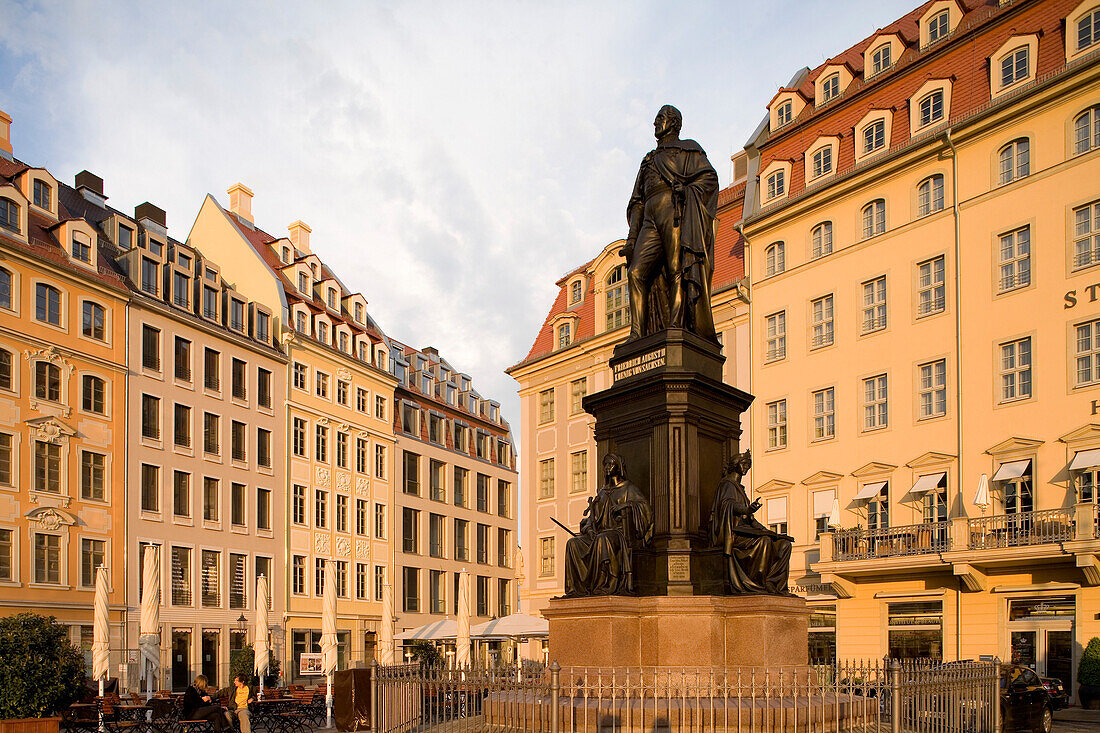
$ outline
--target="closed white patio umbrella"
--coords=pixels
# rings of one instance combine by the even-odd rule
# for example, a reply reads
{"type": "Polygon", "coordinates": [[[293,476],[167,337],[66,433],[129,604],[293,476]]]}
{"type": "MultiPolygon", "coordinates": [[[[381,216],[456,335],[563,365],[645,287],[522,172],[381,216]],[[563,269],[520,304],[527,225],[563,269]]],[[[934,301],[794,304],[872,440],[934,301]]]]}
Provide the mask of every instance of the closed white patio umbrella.
{"type": "Polygon", "coordinates": [[[460,574],[458,597],[458,613],[456,635],[456,665],[460,667],[469,666],[471,661],[470,622],[471,609],[470,604],[470,576],[467,570],[462,570],[460,574]]]}
{"type": "MultiPolygon", "coordinates": [[[[100,699],[104,694],[104,688],[109,666],[109,626],[108,603],[108,586],[107,571],[105,567],[99,566],[97,570],[94,600],[93,637],[93,679],[98,680],[100,699]]],[[[102,708],[100,706],[99,719],[99,729],[104,731],[102,708]]]]}
{"type": "Polygon", "coordinates": [[[152,698],[154,679],[160,667],[159,607],[161,602],[159,547],[149,545],[144,548],[143,565],[143,585],[140,606],[139,650],[143,668],[145,672],[147,700],[152,698]]]}
{"type": "Polygon", "coordinates": [[[269,595],[268,581],[262,573],[257,579],[255,637],[253,645],[254,653],[254,673],[259,679],[258,699],[263,700],[264,677],[267,673],[270,662],[270,651],[268,643],[269,631],[269,617],[268,613],[269,595]]]}
{"type": "Polygon", "coordinates": [[[326,560],[324,571],[321,648],[322,656],[322,670],[326,676],[326,727],[332,728],[333,676],[337,666],[336,600],[336,586],[335,567],[331,566],[330,562],[326,560]]]}
{"type": "Polygon", "coordinates": [[[382,617],[379,643],[378,660],[381,665],[392,665],[394,657],[394,637],[393,630],[394,622],[392,588],[388,582],[383,587],[382,617]]]}
{"type": "Polygon", "coordinates": [[[976,494],[974,500],[974,504],[982,509],[983,516],[992,502],[990,500],[989,483],[989,478],[987,474],[983,473],[980,478],[976,494]]]}

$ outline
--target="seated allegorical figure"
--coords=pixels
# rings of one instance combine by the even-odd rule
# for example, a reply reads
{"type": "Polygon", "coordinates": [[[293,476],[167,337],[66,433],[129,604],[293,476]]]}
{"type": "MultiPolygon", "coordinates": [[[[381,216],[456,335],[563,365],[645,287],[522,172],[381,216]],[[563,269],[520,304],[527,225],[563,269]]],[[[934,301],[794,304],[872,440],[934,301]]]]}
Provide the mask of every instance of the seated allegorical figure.
{"type": "Polygon", "coordinates": [[[750,502],[741,480],[751,466],[751,454],[747,451],[731,458],[724,467],[723,478],[718,487],[710,517],[710,539],[712,544],[722,548],[727,564],[728,579],[734,594],[761,594],[788,595],[788,577],[793,538],[774,532],[756,520],[753,515],[762,507],[759,499],[750,502]]]}
{"type": "Polygon", "coordinates": [[[595,496],[589,499],[589,504],[581,521],[579,532],[566,543],[565,596],[615,595],[633,592],[631,547],[637,544],[648,544],[653,534],[653,511],[649,502],[639,489],[625,478],[622,457],[610,452],[603,459],[602,464],[606,480],[595,496]]]}

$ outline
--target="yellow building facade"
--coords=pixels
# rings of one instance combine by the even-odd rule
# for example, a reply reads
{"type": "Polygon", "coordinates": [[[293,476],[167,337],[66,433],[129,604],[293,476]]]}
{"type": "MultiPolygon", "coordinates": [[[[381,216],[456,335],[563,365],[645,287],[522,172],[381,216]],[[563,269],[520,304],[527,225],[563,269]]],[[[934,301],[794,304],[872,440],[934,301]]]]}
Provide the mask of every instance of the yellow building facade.
{"type": "Polygon", "coordinates": [[[763,130],[748,146],[753,177],[743,228],[751,290],[753,488],[764,504],[761,519],[796,538],[791,580],[812,605],[811,656],[818,659],[895,656],[965,659],[988,655],[1019,661],[1071,685],[1083,646],[1100,632],[1100,540],[1095,491],[1100,439],[1096,286],[1100,249],[1100,63],[1091,24],[1098,9],[1086,2],[1022,2],[1001,6],[947,2],[929,2],[816,69],[803,72],[773,98],[763,130]]]}

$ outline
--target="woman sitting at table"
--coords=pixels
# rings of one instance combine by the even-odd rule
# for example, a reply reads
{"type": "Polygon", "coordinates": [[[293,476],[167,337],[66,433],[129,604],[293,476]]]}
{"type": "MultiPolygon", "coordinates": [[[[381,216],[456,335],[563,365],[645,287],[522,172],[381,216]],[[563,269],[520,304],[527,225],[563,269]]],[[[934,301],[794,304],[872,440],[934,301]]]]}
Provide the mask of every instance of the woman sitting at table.
{"type": "Polygon", "coordinates": [[[210,722],[215,733],[220,733],[230,726],[230,721],[224,708],[217,704],[207,689],[208,679],[203,675],[198,675],[192,685],[187,688],[184,694],[182,709],[182,719],[189,720],[206,720],[210,722]]]}

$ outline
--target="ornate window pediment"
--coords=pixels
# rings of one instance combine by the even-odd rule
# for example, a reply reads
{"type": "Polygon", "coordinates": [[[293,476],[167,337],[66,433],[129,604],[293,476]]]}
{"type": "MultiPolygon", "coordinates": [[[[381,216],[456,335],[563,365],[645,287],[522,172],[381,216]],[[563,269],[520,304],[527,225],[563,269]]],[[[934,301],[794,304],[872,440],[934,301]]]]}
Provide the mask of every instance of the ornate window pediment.
{"type": "Polygon", "coordinates": [[[793,483],[779,479],[772,479],[757,488],[757,492],[764,493],[786,490],[793,486],[793,483]]]}
{"type": "Polygon", "coordinates": [[[872,461],[851,472],[854,477],[860,477],[884,474],[889,473],[896,469],[897,465],[888,464],[876,461],[872,461]]]}
{"type": "Polygon", "coordinates": [[[829,483],[837,483],[844,475],[837,473],[823,470],[815,473],[803,479],[800,483],[807,485],[811,485],[829,483]]]}
{"type": "Polygon", "coordinates": [[[32,440],[51,443],[57,445],[61,445],[70,437],[76,434],[75,430],[54,416],[45,416],[25,421],[29,428],[32,440]]]}
{"type": "Polygon", "coordinates": [[[24,514],[30,524],[47,530],[54,531],[64,526],[80,526],[80,519],[67,510],[55,507],[37,507],[24,514]]]}
{"type": "Polygon", "coordinates": [[[985,452],[988,454],[996,456],[996,455],[1030,450],[1042,445],[1044,441],[1013,436],[989,448],[985,452]]]}
{"type": "Polygon", "coordinates": [[[958,457],[956,455],[933,451],[928,451],[907,464],[907,467],[916,469],[943,464],[954,460],[958,457]]]}
{"type": "Polygon", "coordinates": [[[1086,442],[1100,441],[1100,424],[1086,424],[1058,438],[1059,442],[1070,444],[1074,444],[1086,442]]]}

